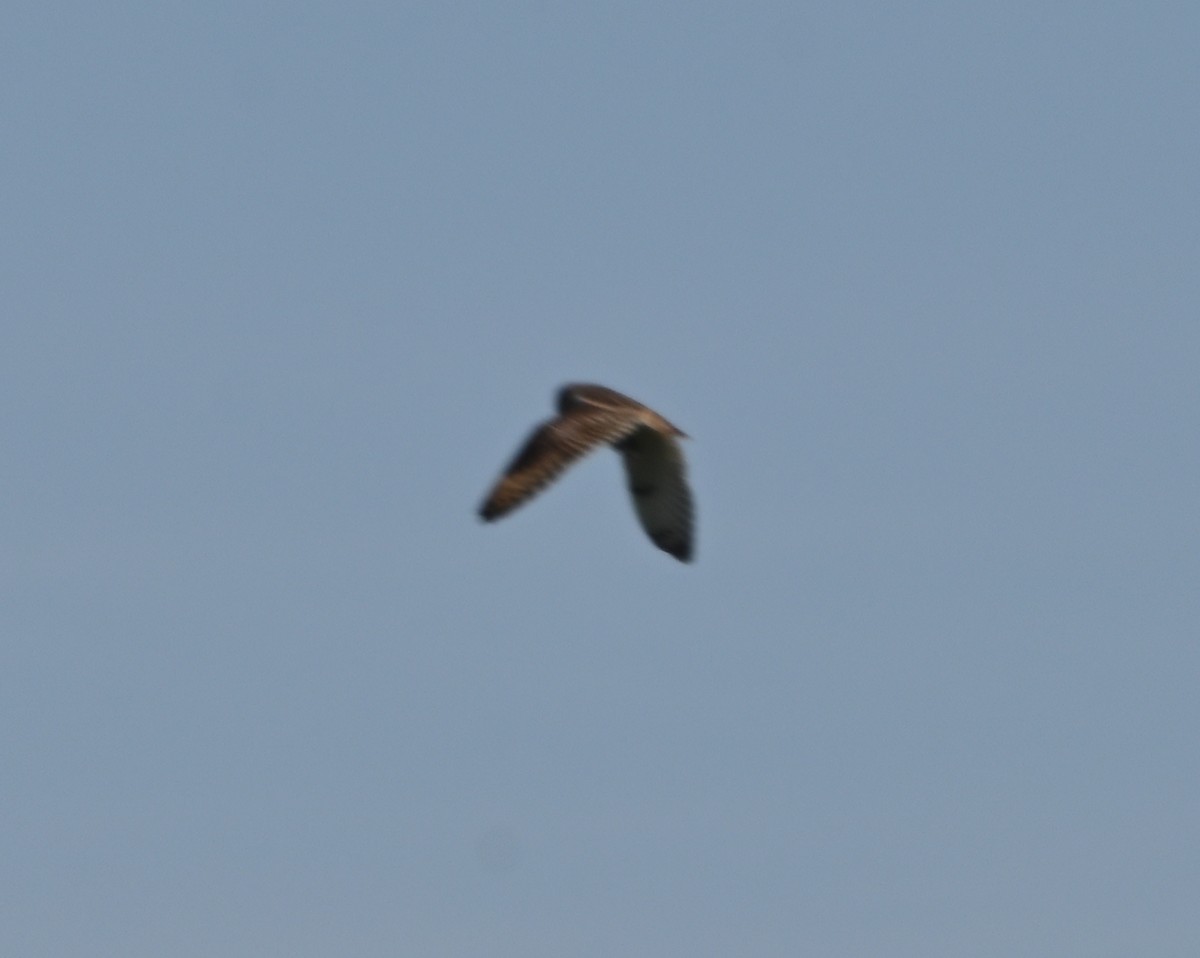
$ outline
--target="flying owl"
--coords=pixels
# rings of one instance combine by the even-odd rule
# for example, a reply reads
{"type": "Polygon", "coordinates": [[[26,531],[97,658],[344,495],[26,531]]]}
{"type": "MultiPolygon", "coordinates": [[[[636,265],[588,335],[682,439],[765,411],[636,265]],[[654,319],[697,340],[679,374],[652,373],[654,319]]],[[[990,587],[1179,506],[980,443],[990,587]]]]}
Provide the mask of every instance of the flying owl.
{"type": "Polygon", "coordinates": [[[694,551],[692,494],[686,480],[686,465],[678,438],[687,438],[684,432],[653,410],[620,393],[600,385],[570,384],[559,389],[557,403],[559,415],[539,425],[513,458],[478,511],[485,522],[500,518],[533,497],[559,476],[570,465],[603,443],[611,446],[621,455],[638,519],[653,543],[682,562],[690,562],[694,551]]]}

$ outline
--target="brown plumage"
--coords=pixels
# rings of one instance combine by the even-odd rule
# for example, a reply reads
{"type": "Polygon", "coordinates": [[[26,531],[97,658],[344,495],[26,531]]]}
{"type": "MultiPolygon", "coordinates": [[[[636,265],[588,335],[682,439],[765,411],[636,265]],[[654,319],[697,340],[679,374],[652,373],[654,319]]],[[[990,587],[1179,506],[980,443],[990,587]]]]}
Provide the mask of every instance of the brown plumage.
{"type": "Polygon", "coordinates": [[[690,562],[694,549],[692,496],[686,481],[686,464],[677,438],[687,436],[657,412],[607,387],[585,384],[564,385],[558,394],[558,416],[539,425],[525,442],[480,507],[480,516],[488,522],[502,517],[541,491],[577,460],[604,443],[621,453],[637,517],[655,545],[682,561],[690,562]]]}

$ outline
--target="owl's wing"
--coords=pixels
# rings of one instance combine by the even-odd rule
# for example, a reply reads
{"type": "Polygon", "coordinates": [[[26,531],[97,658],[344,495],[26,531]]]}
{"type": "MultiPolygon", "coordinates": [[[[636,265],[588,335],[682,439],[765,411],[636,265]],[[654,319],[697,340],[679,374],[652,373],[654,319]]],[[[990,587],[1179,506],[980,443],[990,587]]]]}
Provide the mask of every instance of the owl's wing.
{"type": "Polygon", "coordinates": [[[686,480],[686,464],[680,444],[672,437],[654,429],[640,428],[618,446],[621,452],[636,513],[642,526],[656,546],[684,562],[691,561],[694,550],[694,511],[691,492],[686,480]]]}
{"type": "Polygon", "coordinates": [[[507,467],[503,475],[489,493],[479,511],[482,518],[489,521],[502,517],[544,489],[570,465],[600,445],[618,442],[638,428],[638,420],[627,411],[584,407],[548,421],[536,428],[507,467]]]}

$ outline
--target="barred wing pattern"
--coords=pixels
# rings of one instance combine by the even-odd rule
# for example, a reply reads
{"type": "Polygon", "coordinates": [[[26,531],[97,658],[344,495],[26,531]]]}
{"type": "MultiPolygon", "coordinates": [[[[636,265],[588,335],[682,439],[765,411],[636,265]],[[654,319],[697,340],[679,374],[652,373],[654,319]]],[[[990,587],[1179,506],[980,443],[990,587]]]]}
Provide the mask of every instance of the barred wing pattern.
{"type": "Polygon", "coordinates": [[[556,479],[567,467],[600,445],[616,442],[637,428],[637,422],[608,411],[589,409],[547,421],[535,430],[511,462],[480,508],[481,517],[488,521],[500,518],[530,499],[556,479]]]}

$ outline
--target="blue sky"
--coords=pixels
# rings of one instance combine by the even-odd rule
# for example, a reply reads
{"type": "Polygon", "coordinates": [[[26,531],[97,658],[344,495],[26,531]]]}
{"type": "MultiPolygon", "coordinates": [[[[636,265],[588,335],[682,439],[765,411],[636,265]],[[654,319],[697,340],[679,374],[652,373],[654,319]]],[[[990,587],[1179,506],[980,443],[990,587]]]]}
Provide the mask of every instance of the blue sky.
{"type": "Polygon", "coordinates": [[[1200,646],[1200,394],[1200,10],[1186,4],[1079,3],[153,4],[16,3],[3,13],[0,273],[7,319],[0,368],[4,446],[0,626],[0,951],[29,956],[844,956],[1194,956],[1200,949],[1200,646]],[[598,452],[533,504],[493,527],[475,519],[479,498],[563,381],[600,381],[652,405],[684,429],[699,514],[698,562],[684,567],[650,546],[635,523],[615,455],[598,452]]]}

